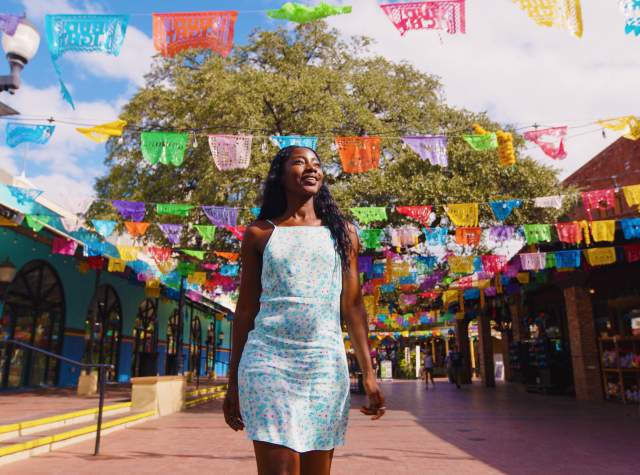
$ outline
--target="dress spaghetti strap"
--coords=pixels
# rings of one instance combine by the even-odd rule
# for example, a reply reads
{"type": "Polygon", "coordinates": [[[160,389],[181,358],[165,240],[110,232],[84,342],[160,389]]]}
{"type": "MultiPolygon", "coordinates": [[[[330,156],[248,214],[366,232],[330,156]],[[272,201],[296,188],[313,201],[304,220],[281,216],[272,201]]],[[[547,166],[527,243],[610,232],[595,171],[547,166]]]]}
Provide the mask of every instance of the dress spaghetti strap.
{"type": "Polygon", "coordinates": [[[271,220],[267,219],[265,221],[272,225],[275,230],[276,226],[271,220]]]}

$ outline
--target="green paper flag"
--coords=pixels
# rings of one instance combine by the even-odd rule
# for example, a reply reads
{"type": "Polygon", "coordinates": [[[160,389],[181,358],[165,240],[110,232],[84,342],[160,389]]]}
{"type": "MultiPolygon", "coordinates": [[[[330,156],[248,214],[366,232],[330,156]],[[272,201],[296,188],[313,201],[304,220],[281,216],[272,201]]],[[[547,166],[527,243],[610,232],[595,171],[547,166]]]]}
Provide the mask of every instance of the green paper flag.
{"type": "Polygon", "coordinates": [[[495,133],[486,133],[488,134],[476,135],[463,135],[462,138],[476,151],[483,151],[495,149],[498,147],[497,137],[495,133]]]}
{"type": "Polygon", "coordinates": [[[166,165],[172,165],[176,167],[182,164],[186,147],[188,140],[188,133],[159,132],[153,131],[151,132],[142,132],[141,137],[141,149],[144,159],[150,163],[155,164],[159,162],[166,165]]]}
{"type": "Polygon", "coordinates": [[[185,277],[189,275],[194,273],[196,270],[196,266],[194,263],[184,262],[179,262],[177,267],[176,270],[178,274],[185,277]]]}
{"type": "Polygon", "coordinates": [[[198,232],[202,238],[204,243],[209,243],[213,242],[214,238],[215,238],[216,226],[212,225],[194,225],[194,227],[198,232]]]}
{"type": "Polygon", "coordinates": [[[360,236],[365,248],[370,249],[376,249],[381,247],[381,241],[383,234],[383,229],[365,229],[361,231],[360,236]]]}
{"type": "Polygon", "coordinates": [[[38,232],[43,229],[44,225],[50,223],[51,216],[47,215],[26,215],[26,222],[29,228],[31,228],[34,232],[38,232]]]}
{"type": "Polygon", "coordinates": [[[156,206],[156,213],[159,215],[171,215],[183,217],[186,217],[194,206],[189,204],[178,204],[158,203],[156,206]]]}
{"type": "Polygon", "coordinates": [[[352,12],[352,6],[337,7],[323,2],[316,6],[312,7],[293,2],[286,2],[279,10],[270,10],[266,13],[270,18],[284,20],[288,20],[293,22],[302,23],[308,22],[324,18],[330,16],[342,14],[347,14],[352,12]]]}
{"type": "Polygon", "coordinates": [[[196,258],[199,260],[203,260],[205,256],[205,251],[199,250],[180,249],[182,250],[180,251],[189,256],[191,256],[196,258]]]}
{"type": "Polygon", "coordinates": [[[386,208],[382,207],[355,207],[350,210],[359,221],[364,224],[368,224],[374,221],[383,221],[387,219],[386,208]]]}
{"type": "Polygon", "coordinates": [[[524,231],[527,244],[535,244],[541,242],[547,242],[551,241],[551,226],[548,224],[524,224],[524,231]]]}

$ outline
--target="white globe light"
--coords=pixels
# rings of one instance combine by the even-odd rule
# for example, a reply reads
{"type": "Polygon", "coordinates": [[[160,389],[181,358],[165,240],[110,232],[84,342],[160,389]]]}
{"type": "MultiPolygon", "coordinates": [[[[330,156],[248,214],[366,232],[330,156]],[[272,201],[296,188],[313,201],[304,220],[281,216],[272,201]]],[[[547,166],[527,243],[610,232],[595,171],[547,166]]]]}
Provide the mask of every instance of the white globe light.
{"type": "Polygon", "coordinates": [[[13,36],[3,33],[2,38],[2,46],[6,54],[12,54],[20,57],[27,61],[31,60],[38,50],[40,42],[40,35],[34,25],[27,20],[23,18],[19,23],[15,33],[13,36]]]}

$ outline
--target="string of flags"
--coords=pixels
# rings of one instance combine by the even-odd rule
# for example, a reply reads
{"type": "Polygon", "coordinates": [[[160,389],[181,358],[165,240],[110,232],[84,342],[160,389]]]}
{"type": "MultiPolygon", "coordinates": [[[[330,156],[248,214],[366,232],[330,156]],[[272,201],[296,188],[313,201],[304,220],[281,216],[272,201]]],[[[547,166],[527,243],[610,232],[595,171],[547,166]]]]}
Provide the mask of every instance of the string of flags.
{"type": "MultiPolygon", "coordinates": [[[[59,81],[62,97],[75,109],[72,97],[62,78],[62,73],[58,60],[68,52],[83,53],[101,53],[113,56],[119,56],[125,37],[130,15],[98,14],[54,14],[45,16],[46,38],[54,69],[59,81]]],[[[172,57],[181,51],[191,48],[206,48],[226,58],[232,49],[238,10],[222,11],[152,13],[153,42],[155,50],[165,57],[172,57]]],[[[402,36],[413,30],[432,30],[452,35],[466,33],[466,0],[429,0],[424,1],[387,3],[379,5],[382,11],[402,36]]],[[[563,29],[579,38],[583,33],[582,9],[580,0],[511,0],[538,25],[563,29]]],[[[332,16],[352,13],[352,6],[335,6],[325,2],[310,6],[295,2],[286,2],[279,9],[264,10],[269,18],[299,23],[304,23],[332,16]]],[[[640,35],[640,7],[637,0],[619,0],[619,7],[625,19],[624,32],[628,34],[640,35]]],[[[0,13],[0,31],[13,36],[22,16],[0,13]]]]}

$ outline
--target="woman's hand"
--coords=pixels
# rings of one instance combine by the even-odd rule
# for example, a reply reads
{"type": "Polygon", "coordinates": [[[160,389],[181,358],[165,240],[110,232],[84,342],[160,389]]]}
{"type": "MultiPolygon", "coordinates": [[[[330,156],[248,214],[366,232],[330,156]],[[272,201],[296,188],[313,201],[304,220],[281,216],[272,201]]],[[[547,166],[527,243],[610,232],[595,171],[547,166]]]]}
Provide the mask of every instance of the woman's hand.
{"type": "Polygon", "coordinates": [[[365,376],[363,382],[366,394],[367,394],[369,402],[369,406],[363,406],[360,411],[364,414],[372,416],[371,420],[376,420],[382,417],[385,413],[386,409],[384,396],[378,385],[375,374],[369,376],[365,376]]]}
{"type": "Polygon", "coordinates": [[[236,384],[229,384],[223,405],[223,411],[226,423],[235,431],[244,430],[244,425],[240,412],[238,389],[236,384]]]}

